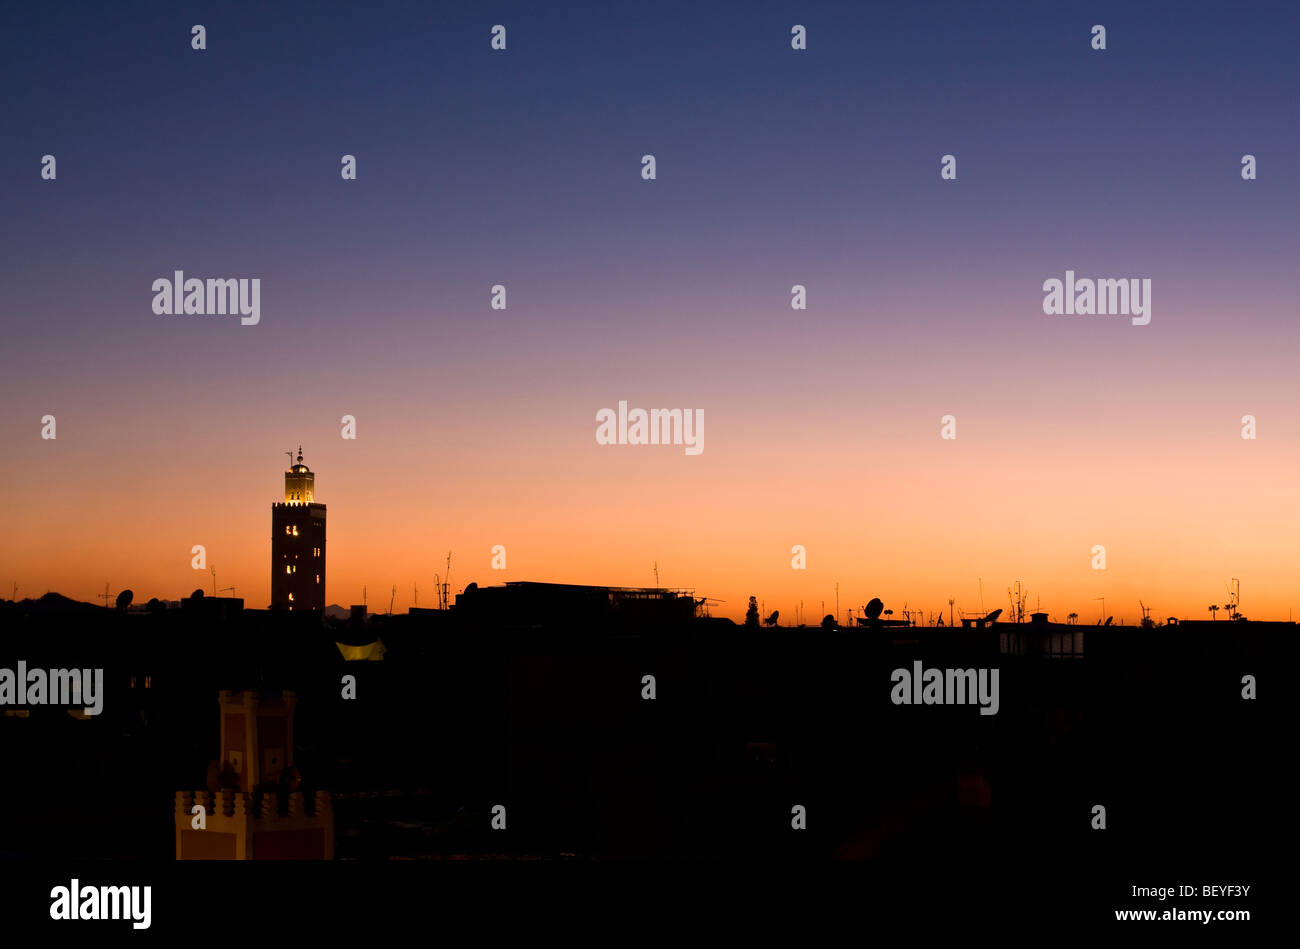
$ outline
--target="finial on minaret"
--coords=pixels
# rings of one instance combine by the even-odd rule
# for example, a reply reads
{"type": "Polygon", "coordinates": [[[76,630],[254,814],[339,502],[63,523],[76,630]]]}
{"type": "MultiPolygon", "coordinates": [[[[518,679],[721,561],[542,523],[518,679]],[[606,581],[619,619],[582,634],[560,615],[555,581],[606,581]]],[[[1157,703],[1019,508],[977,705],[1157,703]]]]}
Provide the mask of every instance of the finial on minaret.
{"type": "Polygon", "coordinates": [[[297,460],[300,465],[303,461],[302,454],[302,447],[300,444],[298,451],[298,456],[297,460]]]}

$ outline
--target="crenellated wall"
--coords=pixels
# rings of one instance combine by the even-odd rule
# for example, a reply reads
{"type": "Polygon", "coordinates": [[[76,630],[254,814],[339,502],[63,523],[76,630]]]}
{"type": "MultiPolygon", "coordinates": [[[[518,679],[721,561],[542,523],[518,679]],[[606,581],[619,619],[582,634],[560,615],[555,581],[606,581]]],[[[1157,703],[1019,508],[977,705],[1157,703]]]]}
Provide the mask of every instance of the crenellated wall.
{"type": "Polygon", "coordinates": [[[317,791],[309,797],[298,791],[290,792],[283,803],[276,792],[249,793],[227,789],[219,792],[199,791],[177,791],[175,805],[176,859],[333,859],[334,826],[332,802],[328,791],[317,791]],[[194,828],[196,804],[205,811],[205,829],[194,828]]]}

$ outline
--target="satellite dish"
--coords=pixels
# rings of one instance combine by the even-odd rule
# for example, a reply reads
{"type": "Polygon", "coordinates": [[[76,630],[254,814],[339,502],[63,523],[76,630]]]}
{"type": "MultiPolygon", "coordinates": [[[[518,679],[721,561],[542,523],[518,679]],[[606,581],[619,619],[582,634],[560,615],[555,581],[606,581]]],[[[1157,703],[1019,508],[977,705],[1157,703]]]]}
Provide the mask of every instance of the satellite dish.
{"type": "Polygon", "coordinates": [[[202,588],[197,588],[191,595],[191,599],[196,599],[203,598],[204,594],[202,588]]]}
{"type": "Polygon", "coordinates": [[[769,626],[775,626],[779,617],[779,610],[772,612],[772,614],[765,620],[765,624],[769,626]]]}
{"type": "Polygon", "coordinates": [[[466,594],[476,591],[478,587],[476,582],[472,582],[466,586],[462,592],[466,594]]]}
{"type": "Polygon", "coordinates": [[[864,608],[865,615],[870,619],[874,620],[879,618],[883,610],[883,602],[878,598],[873,598],[864,608]]]}
{"type": "Polygon", "coordinates": [[[999,608],[992,611],[984,617],[985,622],[991,624],[995,622],[1003,611],[999,608]]]}
{"type": "Polygon", "coordinates": [[[1110,626],[1113,620],[1113,616],[1109,616],[1106,620],[1104,625],[1106,626],[1110,626]]]}
{"type": "Polygon", "coordinates": [[[130,589],[122,590],[117,596],[116,601],[117,609],[122,610],[126,609],[132,602],[134,594],[130,589]]]}

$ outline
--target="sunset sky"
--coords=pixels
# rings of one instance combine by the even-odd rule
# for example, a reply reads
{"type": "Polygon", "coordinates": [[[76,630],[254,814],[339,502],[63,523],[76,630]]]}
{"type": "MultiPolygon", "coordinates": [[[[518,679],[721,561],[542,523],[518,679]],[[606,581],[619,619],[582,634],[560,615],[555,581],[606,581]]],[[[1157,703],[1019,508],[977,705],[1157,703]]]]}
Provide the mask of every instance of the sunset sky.
{"type": "Polygon", "coordinates": [[[0,352],[0,597],[58,592],[91,601],[105,586],[173,600],[213,581],[189,566],[195,544],[251,608],[269,603],[270,504],[283,498],[284,451],[301,446],[329,512],[327,602],[385,608],[395,583],[397,611],[428,603],[450,549],[453,587],[521,580],[648,586],[692,587],[738,621],[751,593],[791,621],[801,599],[808,621],[870,600],[937,611],[1002,607],[1015,580],[1056,619],[1114,617],[1204,617],[1238,576],[1248,617],[1284,620],[1300,602],[1300,382],[1296,287],[1300,166],[1296,4],[962,3],[653,3],[612,16],[598,3],[314,4],[233,11],[205,4],[10,4],[0,16],[5,79],[0,185],[4,344],[0,352]],[[178,269],[193,277],[261,278],[261,319],[153,314],[151,282],[178,269]],[[1070,269],[1082,277],[1151,278],[1152,318],[1044,315],[1042,283],[1070,269]],[[596,444],[596,412],[628,406],[704,410],[704,450],[596,444]],[[941,155],[956,155],[958,180],[940,180],[941,155]],[[807,285],[808,310],[791,310],[791,285],[807,285]],[[1241,155],[1257,156],[1258,181],[1241,180],[1241,155]],[[357,181],[340,179],[341,155],[357,156],[357,181]],[[789,48],[794,23],[808,27],[808,50],[789,48]],[[1107,50],[1089,48],[1093,23],[1107,26],[1107,50]],[[657,180],[641,180],[641,155],[656,155],[657,180]],[[207,26],[207,50],[189,48],[194,23],[207,26]],[[508,310],[488,307],[496,283],[507,286],[508,310]],[[488,47],[496,23],[508,27],[506,51],[488,47]],[[790,569],[794,544],[807,547],[807,571],[790,569]],[[340,438],[342,415],[357,417],[357,440],[340,438]],[[508,570],[489,568],[495,544],[506,546],[508,570]],[[57,180],[40,178],[44,154],[57,157],[57,180]],[[1257,417],[1258,439],[1240,437],[1244,414],[1257,417]],[[40,438],[45,414],[57,417],[57,440],[40,438]],[[938,437],[946,414],[957,418],[956,440],[938,437]],[[1096,544],[1107,547],[1107,570],[1090,568],[1096,544]]]}

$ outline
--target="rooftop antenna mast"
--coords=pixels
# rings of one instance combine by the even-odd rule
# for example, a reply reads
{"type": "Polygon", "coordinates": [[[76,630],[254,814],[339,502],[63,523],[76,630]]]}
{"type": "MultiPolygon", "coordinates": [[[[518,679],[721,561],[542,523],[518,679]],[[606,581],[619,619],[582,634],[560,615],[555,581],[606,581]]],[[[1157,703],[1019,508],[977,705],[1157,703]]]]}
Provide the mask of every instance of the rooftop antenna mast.
{"type": "Polygon", "coordinates": [[[449,605],[449,583],[452,554],[450,549],[446,561],[446,571],[442,588],[442,608],[447,609],[449,605]]]}
{"type": "Polygon", "coordinates": [[[1025,610],[1025,602],[1027,595],[1023,587],[1023,582],[1018,580],[1015,582],[1014,603],[1014,609],[1013,611],[1015,622],[1019,623],[1023,623],[1025,610]]]}
{"type": "Polygon", "coordinates": [[[655,587],[658,588],[659,586],[659,573],[657,563],[657,559],[653,565],[653,569],[655,580],[655,587]]]}
{"type": "Polygon", "coordinates": [[[215,565],[212,565],[210,568],[213,580],[213,592],[214,598],[217,594],[216,579],[216,574],[215,565]]]}
{"type": "Polygon", "coordinates": [[[108,602],[110,597],[109,588],[109,584],[106,579],[105,588],[105,593],[98,595],[99,598],[103,598],[105,601],[105,608],[108,609],[108,602]]]}
{"type": "Polygon", "coordinates": [[[390,617],[392,614],[396,591],[397,591],[397,586],[394,584],[392,587],[390,598],[390,607],[388,613],[390,617]]]}

